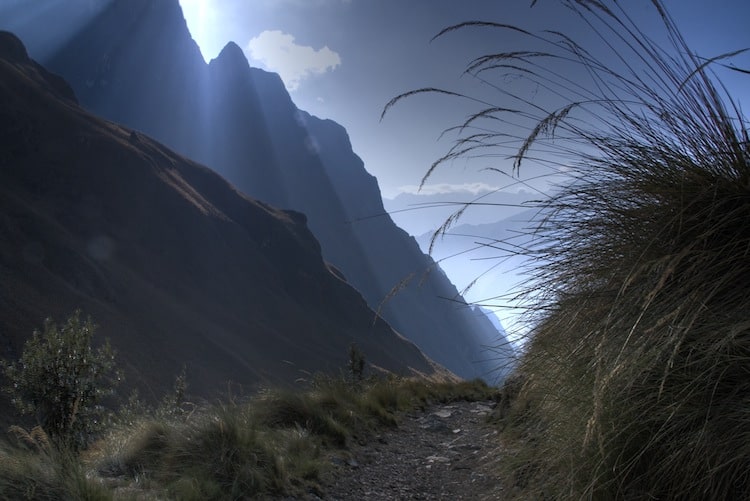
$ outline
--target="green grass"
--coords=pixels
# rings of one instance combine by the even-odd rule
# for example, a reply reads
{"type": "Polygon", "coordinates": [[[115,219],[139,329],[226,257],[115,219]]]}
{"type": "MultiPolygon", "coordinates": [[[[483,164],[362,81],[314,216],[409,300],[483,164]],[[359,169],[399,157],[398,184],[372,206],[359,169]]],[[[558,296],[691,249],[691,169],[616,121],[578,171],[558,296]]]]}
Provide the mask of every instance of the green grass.
{"type": "Polygon", "coordinates": [[[331,465],[331,452],[345,450],[353,441],[364,443],[379,430],[398,425],[398,412],[424,407],[431,403],[491,398],[497,391],[481,382],[439,383],[391,378],[352,383],[339,379],[319,377],[310,388],[296,391],[285,389],[264,391],[245,402],[201,407],[189,413],[173,413],[147,409],[132,402],[124,409],[123,419],[116,420],[97,442],[82,452],[59,452],[46,441],[43,433],[17,429],[18,443],[0,448],[0,499],[143,499],[218,500],[290,495],[319,492],[321,475],[331,465]]]}

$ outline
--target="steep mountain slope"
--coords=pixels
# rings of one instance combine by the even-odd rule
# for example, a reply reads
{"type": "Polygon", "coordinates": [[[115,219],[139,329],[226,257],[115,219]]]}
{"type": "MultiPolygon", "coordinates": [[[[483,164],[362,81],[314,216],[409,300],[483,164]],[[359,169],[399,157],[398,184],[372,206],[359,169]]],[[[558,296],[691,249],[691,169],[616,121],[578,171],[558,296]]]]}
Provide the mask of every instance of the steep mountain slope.
{"type": "Polygon", "coordinates": [[[24,339],[49,316],[61,319],[79,307],[93,316],[117,349],[131,381],[162,390],[185,362],[192,390],[208,396],[227,382],[291,381],[317,370],[336,371],[345,364],[348,345],[355,341],[373,365],[395,372],[434,374],[435,366],[413,344],[397,334],[369,308],[363,298],[324,263],[319,244],[307,228],[304,214],[278,210],[243,195],[212,171],[175,154],[149,137],[92,116],[80,108],[69,85],[29,59],[21,42],[8,32],[0,32],[0,284],[0,357],[15,357],[24,339]]]}
{"type": "MultiPolygon", "coordinates": [[[[488,373],[497,364],[484,362],[483,344],[503,344],[505,340],[488,321],[465,306],[453,285],[419,249],[416,243],[387,217],[359,221],[361,217],[384,213],[376,180],[365,171],[362,161],[353,153],[346,131],[334,122],[319,119],[297,109],[277,75],[250,67],[240,48],[230,43],[214,61],[206,66],[184,22],[177,0],[114,0],[79,30],[61,38],[60,47],[43,62],[69,80],[84,106],[104,116],[150,134],[181,153],[214,168],[242,192],[279,207],[294,209],[306,214],[311,229],[321,243],[324,258],[335,265],[396,330],[417,343],[429,356],[465,378],[488,373]]],[[[65,3],[68,9],[90,10],[90,2],[74,1],[65,3]]]]}

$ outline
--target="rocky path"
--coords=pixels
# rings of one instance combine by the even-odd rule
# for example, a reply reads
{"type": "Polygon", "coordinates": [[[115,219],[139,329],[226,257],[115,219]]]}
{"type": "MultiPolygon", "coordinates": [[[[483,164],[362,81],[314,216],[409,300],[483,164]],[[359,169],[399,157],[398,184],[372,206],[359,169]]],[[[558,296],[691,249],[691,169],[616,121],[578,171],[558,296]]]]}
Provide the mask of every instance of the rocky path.
{"type": "Polygon", "coordinates": [[[492,409],[492,402],[457,402],[449,404],[437,405],[423,412],[414,412],[403,416],[398,428],[383,433],[365,445],[354,445],[349,457],[333,457],[334,468],[326,476],[322,500],[489,500],[504,499],[504,486],[498,475],[498,463],[503,457],[496,430],[485,422],[492,409]]]}

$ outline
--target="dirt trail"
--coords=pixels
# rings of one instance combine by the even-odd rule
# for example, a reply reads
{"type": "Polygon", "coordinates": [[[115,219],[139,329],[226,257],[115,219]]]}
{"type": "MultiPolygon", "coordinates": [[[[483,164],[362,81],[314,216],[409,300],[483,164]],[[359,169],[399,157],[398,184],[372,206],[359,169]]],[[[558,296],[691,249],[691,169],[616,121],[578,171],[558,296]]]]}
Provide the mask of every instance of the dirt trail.
{"type": "Polygon", "coordinates": [[[496,430],[486,423],[487,416],[492,410],[492,402],[458,402],[434,406],[423,412],[414,412],[402,416],[399,427],[382,433],[365,445],[353,445],[349,456],[331,457],[334,467],[326,476],[323,496],[317,499],[332,500],[503,500],[506,488],[498,477],[497,463],[502,459],[502,451],[496,430]]]}

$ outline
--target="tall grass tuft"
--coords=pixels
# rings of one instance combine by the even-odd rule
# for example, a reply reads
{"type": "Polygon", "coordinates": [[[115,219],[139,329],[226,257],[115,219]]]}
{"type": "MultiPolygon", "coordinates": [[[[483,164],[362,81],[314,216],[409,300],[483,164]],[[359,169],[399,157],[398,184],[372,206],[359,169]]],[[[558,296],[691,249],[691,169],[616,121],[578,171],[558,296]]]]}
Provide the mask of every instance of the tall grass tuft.
{"type": "Polygon", "coordinates": [[[324,393],[308,394],[290,390],[280,390],[270,396],[254,410],[255,415],[261,424],[274,428],[288,428],[299,426],[322,438],[333,445],[341,447],[346,446],[351,430],[346,425],[353,413],[354,408],[345,394],[329,391],[324,393]]]}
{"type": "Polygon", "coordinates": [[[103,469],[116,477],[143,478],[167,491],[172,499],[234,499],[261,494],[282,492],[286,486],[287,473],[275,447],[276,441],[254,423],[247,409],[228,405],[215,408],[182,422],[146,419],[130,428],[131,438],[103,469]]]}
{"type": "Polygon", "coordinates": [[[95,479],[91,478],[91,473],[79,460],[77,450],[52,447],[46,446],[39,448],[39,441],[33,436],[34,444],[31,448],[21,444],[14,446],[7,444],[0,445],[0,499],[17,500],[45,500],[54,501],[64,499],[75,499],[95,501],[104,500],[111,500],[113,496],[111,491],[95,479]]]}
{"type": "MultiPolygon", "coordinates": [[[[649,7],[664,27],[662,34],[646,34],[633,20],[621,1],[562,0],[586,30],[587,44],[576,41],[583,31],[567,34],[552,30],[536,34],[518,27],[488,22],[473,22],[446,28],[439,37],[460,29],[492,29],[512,32],[534,49],[493,54],[473,60],[466,71],[497,89],[507,101],[472,114],[459,128],[457,144],[428,171],[453,158],[480,155],[506,148],[508,138],[516,140],[510,156],[516,174],[529,162],[565,167],[569,180],[543,202],[531,245],[525,250],[537,263],[525,294],[533,327],[519,369],[524,384],[507,414],[519,440],[514,461],[516,480],[526,496],[555,499],[750,499],[750,195],[750,144],[747,120],[714,74],[714,69],[743,50],[706,59],[692,52],[660,0],[652,0],[649,7]],[[495,83],[512,74],[559,101],[526,98],[495,83]],[[495,128],[498,124],[531,123],[522,135],[495,128]]],[[[419,89],[393,99],[388,108],[402,98],[436,89],[419,89]]]]}

